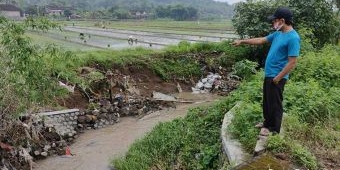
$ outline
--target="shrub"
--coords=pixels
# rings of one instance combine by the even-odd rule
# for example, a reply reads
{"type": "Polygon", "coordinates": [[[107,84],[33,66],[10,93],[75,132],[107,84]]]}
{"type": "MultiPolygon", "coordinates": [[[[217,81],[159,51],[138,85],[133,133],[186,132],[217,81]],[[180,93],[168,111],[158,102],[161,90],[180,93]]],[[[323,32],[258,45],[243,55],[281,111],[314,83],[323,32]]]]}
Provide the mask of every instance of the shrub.
{"type": "Polygon", "coordinates": [[[304,122],[311,124],[315,124],[319,122],[324,122],[328,121],[334,117],[338,117],[339,113],[337,108],[340,106],[335,99],[339,98],[337,94],[330,93],[323,89],[315,80],[312,79],[306,82],[299,82],[292,84],[288,84],[285,91],[285,98],[284,107],[285,111],[291,113],[289,114],[294,114],[298,115],[299,119],[304,122]]]}
{"type": "Polygon", "coordinates": [[[244,60],[237,62],[233,65],[232,69],[233,71],[232,73],[244,79],[249,79],[251,76],[252,75],[256,73],[256,67],[259,65],[255,62],[254,62],[247,60],[244,60]]]}
{"type": "MultiPolygon", "coordinates": [[[[24,36],[25,28],[31,25],[28,23],[14,23],[0,16],[0,37],[1,55],[0,53],[1,63],[1,68],[0,95],[0,105],[1,117],[10,119],[17,116],[20,113],[24,113],[27,111],[35,111],[40,107],[50,104],[56,96],[65,95],[64,91],[57,87],[57,83],[53,77],[60,68],[64,68],[69,65],[66,59],[64,63],[58,65],[53,61],[61,59],[62,55],[71,56],[67,53],[62,52],[57,48],[50,47],[46,48],[42,48],[32,45],[30,39],[24,36]]],[[[39,26],[36,28],[44,31],[49,28],[56,26],[45,19],[42,19],[35,23],[39,26]]]]}
{"type": "Polygon", "coordinates": [[[329,45],[318,52],[311,52],[307,53],[298,59],[298,64],[296,70],[294,70],[291,77],[293,81],[303,82],[307,83],[308,79],[314,79],[319,82],[321,86],[327,89],[331,87],[340,87],[340,69],[339,71],[340,63],[339,59],[340,55],[340,48],[336,46],[329,45]]]}

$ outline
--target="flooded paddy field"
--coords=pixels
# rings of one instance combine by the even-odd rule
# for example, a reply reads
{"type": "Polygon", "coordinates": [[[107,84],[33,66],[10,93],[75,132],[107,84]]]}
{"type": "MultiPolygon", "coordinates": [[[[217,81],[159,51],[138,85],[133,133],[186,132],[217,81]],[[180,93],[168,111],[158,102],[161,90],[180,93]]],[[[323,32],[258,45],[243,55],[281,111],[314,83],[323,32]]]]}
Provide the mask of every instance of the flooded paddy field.
{"type": "Polygon", "coordinates": [[[71,23],[66,24],[62,27],[62,31],[58,30],[51,30],[44,33],[31,31],[29,36],[33,37],[33,41],[39,44],[45,44],[52,43],[58,45],[67,49],[76,50],[108,49],[117,50],[127,48],[132,48],[141,47],[155,49],[160,49],[168,45],[176,45],[183,40],[191,43],[200,42],[219,42],[225,40],[230,40],[238,37],[231,31],[226,29],[222,30],[219,26],[203,27],[204,28],[181,25],[177,27],[174,25],[170,25],[167,27],[163,25],[157,25],[150,24],[150,26],[144,25],[136,25],[134,26],[129,23],[111,24],[102,28],[98,26],[91,26],[91,24],[86,24],[77,24],[74,27],[71,23]],[[128,38],[132,38],[134,42],[128,42],[128,38]],[[116,25],[114,27],[110,25],[116,25]]]}

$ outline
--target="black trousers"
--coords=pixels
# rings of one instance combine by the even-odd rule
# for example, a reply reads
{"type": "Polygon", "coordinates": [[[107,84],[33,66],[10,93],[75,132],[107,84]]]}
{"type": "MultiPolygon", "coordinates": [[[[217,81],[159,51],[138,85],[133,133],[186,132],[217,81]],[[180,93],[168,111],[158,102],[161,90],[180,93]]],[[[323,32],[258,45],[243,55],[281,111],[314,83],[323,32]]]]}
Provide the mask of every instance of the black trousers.
{"type": "Polygon", "coordinates": [[[263,88],[263,111],[264,123],[264,127],[269,129],[272,132],[276,133],[280,133],[281,123],[282,123],[283,109],[282,100],[283,102],[283,94],[284,88],[286,81],[286,79],[282,79],[278,84],[274,84],[273,79],[272,77],[266,77],[264,81],[263,88]]]}

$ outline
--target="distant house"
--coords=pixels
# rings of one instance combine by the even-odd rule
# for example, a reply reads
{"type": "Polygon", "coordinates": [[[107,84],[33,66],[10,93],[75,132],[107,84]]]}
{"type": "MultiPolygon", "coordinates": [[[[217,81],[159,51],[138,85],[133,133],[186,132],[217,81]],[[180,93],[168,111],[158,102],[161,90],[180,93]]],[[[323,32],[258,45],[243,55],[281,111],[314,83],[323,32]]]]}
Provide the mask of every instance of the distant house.
{"type": "Polygon", "coordinates": [[[8,4],[0,4],[0,15],[2,15],[6,17],[7,18],[16,19],[20,19],[21,17],[21,9],[15,6],[16,5],[8,4]]]}
{"type": "Polygon", "coordinates": [[[59,16],[63,16],[64,14],[65,9],[63,7],[51,6],[47,6],[46,9],[47,14],[50,15],[59,16]]]}
{"type": "Polygon", "coordinates": [[[143,11],[144,12],[138,11],[130,11],[130,14],[133,18],[138,19],[143,19],[148,18],[148,16],[147,12],[143,11]]]}
{"type": "MultiPolygon", "coordinates": [[[[46,14],[52,16],[56,16],[56,17],[60,16],[71,17],[72,14],[75,9],[72,7],[62,7],[51,5],[49,5],[45,7],[46,14]]],[[[76,17],[78,17],[77,15],[76,17]]]]}

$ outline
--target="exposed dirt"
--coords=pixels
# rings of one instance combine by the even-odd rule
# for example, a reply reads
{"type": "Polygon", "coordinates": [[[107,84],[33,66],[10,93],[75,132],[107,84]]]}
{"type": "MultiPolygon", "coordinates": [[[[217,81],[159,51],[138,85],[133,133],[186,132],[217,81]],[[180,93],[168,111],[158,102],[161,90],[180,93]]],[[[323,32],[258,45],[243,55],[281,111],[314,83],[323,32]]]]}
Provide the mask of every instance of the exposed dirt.
{"type": "Polygon", "coordinates": [[[65,99],[62,99],[58,101],[60,105],[69,108],[77,108],[82,109],[86,108],[88,104],[88,100],[79,90],[75,90],[75,92],[69,97],[65,99]]]}
{"type": "MultiPolygon", "coordinates": [[[[173,80],[171,81],[164,81],[151,70],[150,69],[140,68],[134,66],[130,66],[122,68],[115,66],[124,75],[129,75],[133,81],[133,82],[136,86],[136,88],[140,90],[141,94],[141,95],[150,97],[153,91],[158,91],[167,94],[178,93],[176,84],[173,80]]],[[[184,91],[189,91],[193,85],[193,84],[183,82],[179,82],[179,83],[184,91]]]]}
{"type": "MultiPolygon", "coordinates": [[[[118,66],[113,66],[113,71],[117,76],[113,79],[122,79],[122,76],[130,76],[129,80],[130,86],[132,86],[139,91],[140,95],[146,97],[151,97],[153,91],[161,92],[167,94],[173,94],[178,92],[177,83],[180,85],[183,91],[191,91],[191,87],[195,86],[191,81],[187,80],[188,81],[177,81],[173,80],[169,81],[164,81],[151,70],[150,69],[135,67],[137,66],[128,66],[124,67],[118,66]]],[[[74,93],[69,96],[69,98],[63,99],[58,101],[59,104],[67,108],[77,108],[81,110],[85,109],[89,103],[89,99],[87,99],[86,95],[78,88],[76,88],[74,93]]],[[[93,85],[93,89],[97,96],[93,96],[98,99],[108,95],[108,93],[103,87],[105,80],[101,81],[103,82],[99,82],[93,85]]],[[[121,90],[122,88],[119,86],[112,88],[114,94],[122,93],[121,90]]],[[[97,65],[92,68],[103,72],[101,67],[97,65]]]]}
{"type": "Polygon", "coordinates": [[[320,162],[322,170],[323,169],[340,169],[340,154],[338,149],[329,149],[325,150],[321,149],[319,149],[323,147],[313,148],[314,151],[313,151],[316,157],[320,162]]]}

